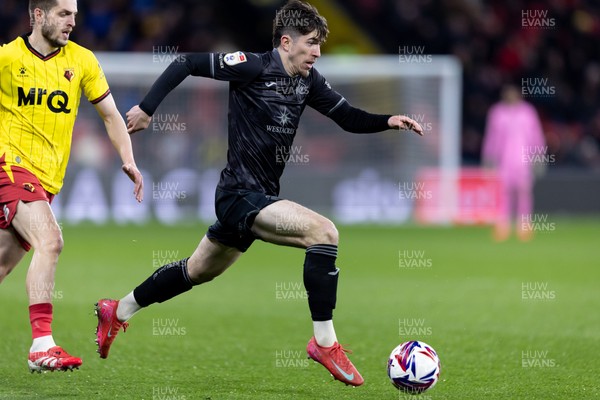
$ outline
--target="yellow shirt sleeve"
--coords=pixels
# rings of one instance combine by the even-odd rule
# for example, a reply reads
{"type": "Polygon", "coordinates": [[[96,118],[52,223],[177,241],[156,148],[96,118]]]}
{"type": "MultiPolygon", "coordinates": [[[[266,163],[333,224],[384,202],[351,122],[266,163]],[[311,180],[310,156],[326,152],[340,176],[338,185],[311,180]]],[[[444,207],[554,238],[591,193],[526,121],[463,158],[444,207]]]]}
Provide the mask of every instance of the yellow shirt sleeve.
{"type": "Polygon", "coordinates": [[[83,93],[92,104],[96,104],[110,94],[109,86],[104,73],[95,55],[91,51],[87,50],[85,52],[85,58],[83,62],[84,72],[84,76],[81,82],[81,85],[83,93]]]}

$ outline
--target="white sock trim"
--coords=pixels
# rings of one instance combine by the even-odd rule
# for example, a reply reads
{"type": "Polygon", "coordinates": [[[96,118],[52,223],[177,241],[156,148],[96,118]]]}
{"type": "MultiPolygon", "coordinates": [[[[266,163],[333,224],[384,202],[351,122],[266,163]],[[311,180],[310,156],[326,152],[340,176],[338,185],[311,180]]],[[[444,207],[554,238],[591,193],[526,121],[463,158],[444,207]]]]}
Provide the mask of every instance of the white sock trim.
{"type": "Polygon", "coordinates": [[[334,345],[337,339],[332,319],[327,321],[313,321],[313,326],[314,334],[317,344],[322,347],[329,347],[334,345]]]}
{"type": "Polygon", "coordinates": [[[32,344],[30,348],[30,352],[41,352],[46,351],[55,346],[56,346],[52,335],[46,335],[48,336],[44,336],[33,339],[33,340],[32,344]]]}
{"type": "Polygon", "coordinates": [[[120,300],[117,310],[116,314],[119,321],[124,322],[128,320],[138,311],[142,308],[136,301],[132,291],[120,300]]]}

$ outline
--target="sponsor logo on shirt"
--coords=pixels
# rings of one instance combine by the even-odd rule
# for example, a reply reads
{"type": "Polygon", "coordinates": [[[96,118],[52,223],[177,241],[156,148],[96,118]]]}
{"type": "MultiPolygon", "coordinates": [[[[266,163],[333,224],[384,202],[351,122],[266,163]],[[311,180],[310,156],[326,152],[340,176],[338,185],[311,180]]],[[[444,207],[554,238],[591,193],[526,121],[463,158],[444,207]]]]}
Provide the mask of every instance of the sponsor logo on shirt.
{"type": "Polygon", "coordinates": [[[239,51],[234,53],[229,53],[224,56],[224,61],[227,65],[232,66],[234,66],[238,64],[243,63],[247,61],[247,58],[243,52],[239,51]]]}
{"type": "Polygon", "coordinates": [[[281,133],[290,135],[294,135],[296,131],[296,127],[287,127],[287,125],[291,124],[291,115],[289,111],[286,107],[282,107],[278,114],[275,118],[279,126],[271,125],[267,125],[266,128],[268,132],[277,133],[281,133]]]}
{"type": "Polygon", "coordinates": [[[289,110],[285,107],[283,107],[280,112],[277,118],[278,121],[281,126],[286,126],[290,121],[290,115],[289,110]]]}
{"type": "Polygon", "coordinates": [[[48,94],[48,90],[44,88],[31,88],[27,91],[22,87],[18,87],[18,107],[27,106],[38,106],[46,103],[49,110],[55,113],[62,113],[68,114],[72,111],[68,107],[69,98],[67,93],[61,90],[56,90],[48,94]]]}

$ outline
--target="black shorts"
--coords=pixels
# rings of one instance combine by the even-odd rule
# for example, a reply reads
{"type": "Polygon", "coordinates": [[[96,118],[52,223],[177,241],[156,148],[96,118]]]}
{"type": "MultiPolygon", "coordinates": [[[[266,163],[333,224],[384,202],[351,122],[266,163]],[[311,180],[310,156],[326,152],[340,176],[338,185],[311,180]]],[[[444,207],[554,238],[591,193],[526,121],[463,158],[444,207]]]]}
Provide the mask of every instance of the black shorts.
{"type": "Polygon", "coordinates": [[[234,247],[243,252],[245,252],[257,238],[252,232],[251,228],[258,213],[267,206],[281,200],[281,198],[262,193],[245,190],[230,190],[221,188],[217,188],[215,198],[215,209],[217,217],[217,221],[208,228],[207,237],[215,240],[227,246],[234,247]]]}

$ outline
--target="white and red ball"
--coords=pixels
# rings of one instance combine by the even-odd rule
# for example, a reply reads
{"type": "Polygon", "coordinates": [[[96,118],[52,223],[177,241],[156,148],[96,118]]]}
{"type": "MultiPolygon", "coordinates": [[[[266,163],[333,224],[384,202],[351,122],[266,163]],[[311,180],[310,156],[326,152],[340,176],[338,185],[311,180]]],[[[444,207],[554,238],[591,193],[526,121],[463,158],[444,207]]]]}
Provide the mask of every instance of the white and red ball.
{"type": "Polygon", "coordinates": [[[412,394],[420,394],[432,388],[437,382],[439,378],[441,367],[440,361],[435,350],[426,343],[419,341],[408,341],[397,346],[391,353],[388,360],[387,371],[389,377],[393,385],[398,389],[404,392],[412,394]]]}

